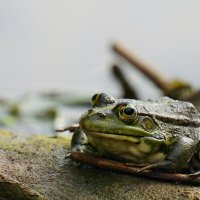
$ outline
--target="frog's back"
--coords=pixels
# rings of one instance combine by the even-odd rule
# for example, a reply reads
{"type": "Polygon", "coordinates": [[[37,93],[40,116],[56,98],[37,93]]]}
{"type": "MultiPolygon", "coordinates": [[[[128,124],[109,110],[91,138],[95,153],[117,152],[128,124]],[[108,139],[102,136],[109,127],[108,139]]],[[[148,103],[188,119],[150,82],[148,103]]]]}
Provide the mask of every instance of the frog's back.
{"type": "Polygon", "coordinates": [[[165,97],[161,97],[161,98],[153,100],[142,101],[134,100],[127,100],[127,102],[133,103],[135,106],[137,110],[140,115],[148,115],[153,116],[161,121],[168,123],[179,125],[188,126],[188,125],[193,126],[200,127],[200,114],[192,104],[188,102],[186,102],[170,99],[172,98],[165,97]]]}

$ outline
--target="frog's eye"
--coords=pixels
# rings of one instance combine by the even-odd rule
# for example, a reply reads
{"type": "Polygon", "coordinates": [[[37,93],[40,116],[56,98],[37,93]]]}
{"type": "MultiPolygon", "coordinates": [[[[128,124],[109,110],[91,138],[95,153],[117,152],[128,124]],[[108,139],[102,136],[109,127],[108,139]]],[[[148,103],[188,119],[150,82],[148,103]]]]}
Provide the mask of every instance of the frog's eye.
{"type": "Polygon", "coordinates": [[[91,104],[93,107],[98,100],[100,96],[100,94],[94,94],[91,99],[91,104]]]}
{"type": "Polygon", "coordinates": [[[150,117],[146,117],[142,119],[141,124],[144,129],[148,131],[150,131],[154,129],[155,125],[153,121],[150,117]]]}
{"type": "Polygon", "coordinates": [[[122,121],[127,122],[125,123],[130,123],[137,119],[137,112],[136,108],[135,108],[131,105],[122,105],[120,108],[119,115],[122,121]]]}

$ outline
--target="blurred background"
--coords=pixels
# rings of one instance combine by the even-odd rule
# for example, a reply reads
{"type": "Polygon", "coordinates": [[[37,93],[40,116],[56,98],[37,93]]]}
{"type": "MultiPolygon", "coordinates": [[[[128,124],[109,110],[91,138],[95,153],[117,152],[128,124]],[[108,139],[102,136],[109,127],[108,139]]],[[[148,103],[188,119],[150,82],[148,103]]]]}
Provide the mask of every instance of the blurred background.
{"type": "MultiPolygon", "coordinates": [[[[21,0],[0,0],[0,64],[1,68],[0,79],[0,95],[10,97],[23,94],[30,91],[47,90],[51,90],[72,91],[78,93],[91,95],[95,92],[100,91],[104,91],[116,96],[118,92],[117,86],[111,79],[109,72],[109,65],[113,62],[114,57],[110,50],[110,46],[113,41],[119,41],[126,45],[140,56],[153,65],[157,69],[162,71],[170,77],[182,77],[197,86],[200,86],[199,72],[200,60],[199,56],[200,48],[200,1],[196,0],[174,0],[164,1],[154,0],[150,1],[120,0],[101,1],[93,0],[77,1],[61,0],[57,1],[49,0],[37,0],[33,1],[21,0]]],[[[130,73],[130,80],[140,88],[144,85],[150,89],[141,94],[145,97],[156,95],[152,85],[148,85],[141,78],[137,72],[130,73]]]]}
{"type": "MultiPolygon", "coordinates": [[[[180,77],[198,88],[200,84],[199,72],[200,60],[199,54],[200,50],[200,1],[196,0],[171,0],[167,1],[151,0],[152,1],[121,0],[117,1],[113,0],[107,1],[103,0],[99,1],[95,0],[74,1],[64,0],[55,1],[51,0],[36,0],[32,1],[22,0],[0,0],[0,9],[0,96],[12,99],[15,99],[27,93],[32,93],[40,91],[56,91],[67,92],[71,95],[90,96],[97,92],[104,92],[109,93],[116,97],[119,96],[120,92],[118,85],[113,79],[110,66],[118,59],[111,50],[111,44],[117,40],[126,46],[157,69],[165,74],[170,78],[180,77]]],[[[161,95],[151,82],[146,79],[136,70],[130,67],[124,67],[128,79],[140,93],[141,98],[148,98],[161,95]]]]}

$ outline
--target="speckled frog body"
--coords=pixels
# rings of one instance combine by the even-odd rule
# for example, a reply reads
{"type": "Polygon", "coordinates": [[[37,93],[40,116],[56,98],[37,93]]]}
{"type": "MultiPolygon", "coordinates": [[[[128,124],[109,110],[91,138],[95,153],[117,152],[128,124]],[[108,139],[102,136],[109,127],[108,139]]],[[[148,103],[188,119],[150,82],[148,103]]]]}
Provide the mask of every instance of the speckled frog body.
{"type": "Polygon", "coordinates": [[[200,114],[191,103],[174,100],[167,97],[163,97],[153,100],[142,101],[130,99],[115,99],[111,96],[104,93],[96,94],[92,97],[92,107],[84,114],[80,117],[80,128],[81,132],[75,134],[72,140],[72,150],[82,149],[78,146],[85,146],[84,151],[91,150],[88,151],[116,160],[141,166],[146,169],[149,168],[158,168],[170,171],[180,171],[189,170],[193,172],[196,172],[200,170],[200,152],[200,114]]]}

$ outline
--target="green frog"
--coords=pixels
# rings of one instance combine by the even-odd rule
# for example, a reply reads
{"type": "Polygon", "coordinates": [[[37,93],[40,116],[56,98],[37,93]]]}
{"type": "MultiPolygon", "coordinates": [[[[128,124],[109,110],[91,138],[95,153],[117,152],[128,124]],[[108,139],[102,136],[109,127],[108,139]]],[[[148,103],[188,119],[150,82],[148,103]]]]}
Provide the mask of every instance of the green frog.
{"type": "Polygon", "coordinates": [[[93,95],[92,100],[92,106],[86,113],[81,116],[79,124],[81,129],[77,130],[72,139],[72,151],[88,151],[99,155],[130,164],[141,166],[141,170],[152,168],[157,168],[169,171],[176,172],[189,171],[193,173],[199,174],[200,166],[200,114],[191,103],[174,100],[167,97],[163,97],[153,100],[142,101],[131,99],[116,99],[109,95],[104,93],[103,93],[93,95]]]}

